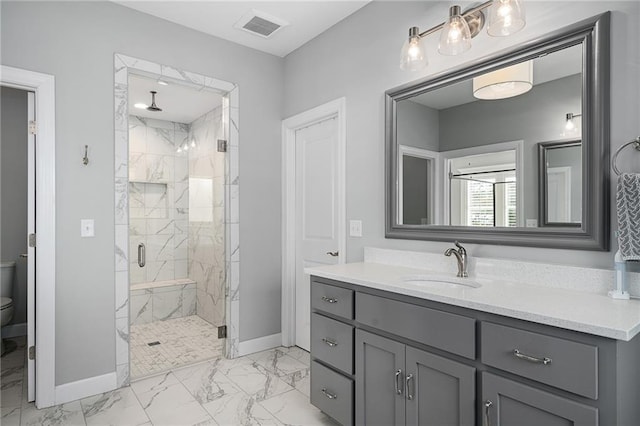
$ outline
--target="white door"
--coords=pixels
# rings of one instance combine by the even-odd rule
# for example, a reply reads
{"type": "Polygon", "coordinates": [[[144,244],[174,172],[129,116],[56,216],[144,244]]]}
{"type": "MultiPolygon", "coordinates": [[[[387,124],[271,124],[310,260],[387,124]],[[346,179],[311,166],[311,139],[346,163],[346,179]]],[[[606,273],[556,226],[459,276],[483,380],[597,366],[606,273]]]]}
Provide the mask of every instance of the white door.
{"type": "Polygon", "coordinates": [[[295,194],[296,246],[295,303],[296,321],[295,344],[308,351],[310,347],[310,277],[303,272],[305,267],[338,263],[338,205],[338,136],[337,117],[332,117],[295,131],[296,190],[295,194]]]}
{"type": "MultiPolygon", "coordinates": [[[[36,256],[35,249],[28,241],[27,248],[27,348],[35,347],[35,266],[36,256]]],[[[27,188],[28,194],[28,211],[27,234],[35,234],[35,162],[36,144],[35,135],[28,131],[28,184],[27,188]]],[[[28,402],[35,401],[35,361],[34,357],[29,356],[27,361],[28,373],[28,402]]],[[[29,124],[35,120],[35,93],[28,91],[28,120],[29,124]]]]}

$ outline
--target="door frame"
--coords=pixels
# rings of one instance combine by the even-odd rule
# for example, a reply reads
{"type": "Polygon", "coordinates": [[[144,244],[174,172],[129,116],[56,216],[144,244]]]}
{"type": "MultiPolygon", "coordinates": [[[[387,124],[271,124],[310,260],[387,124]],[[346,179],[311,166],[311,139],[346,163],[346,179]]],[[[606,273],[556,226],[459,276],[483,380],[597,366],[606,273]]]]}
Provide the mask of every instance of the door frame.
{"type": "Polygon", "coordinates": [[[36,135],[37,139],[35,150],[35,169],[36,173],[35,184],[35,197],[37,208],[35,216],[35,223],[37,231],[37,249],[35,278],[38,290],[35,296],[34,305],[27,308],[36,312],[35,318],[36,386],[35,402],[38,409],[55,405],[55,273],[56,248],[55,243],[55,82],[54,76],[2,65],[0,73],[0,85],[35,92],[36,135]]]}
{"type": "Polygon", "coordinates": [[[295,220],[296,215],[295,202],[295,192],[296,188],[295,175],[296,166],[295,145],[295,135],[297,130],[335,116],[337,120],[337,131],[338,135],[337,150],[338,162],[337,166],[338,198],[338,250],[340,254],[337,262],[342,265],[346,260],[346,189],[345,185],[346,177],[345,161],[346,153],[346,98],[342,97],[283,120],[282,125],[282,294],[281,310],[282,345],[286,347],[295,345],[295,319],[296,315],[295,300],[295,265],[296,243],[295,220]]]}

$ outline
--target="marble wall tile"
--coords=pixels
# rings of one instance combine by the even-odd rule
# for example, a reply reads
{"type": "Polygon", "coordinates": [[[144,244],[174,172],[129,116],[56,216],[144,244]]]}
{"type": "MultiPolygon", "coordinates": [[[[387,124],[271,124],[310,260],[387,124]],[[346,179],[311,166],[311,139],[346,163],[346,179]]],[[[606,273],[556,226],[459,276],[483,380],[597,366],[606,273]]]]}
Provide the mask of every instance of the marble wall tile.
{"type": "Polygon", "coordinates": [[[128,275],[127,271],[119,271],[115,273],[115,295],[116,317],[117,319],[122,318],[127,318],[129,314],[129,295],[128,286],[129,282],[128,275]]]}
{"type": "Polygon", "coordinates": [[[197,304],[196,289],[192,288],[186,289],[186,288],[182,290],[182,317],[187,316],[196,315],[197,311],[197,304]]]}
{"type": "Polygon", "coordinates": [[[149,235],[146,238],[146,258],[148,262],[159,261],[174,261],[174,235],[172,232],[171,234],[149,235]]]}
{"type": "Polygon", "coordinates": [[[130,370],[129,363],[124,363],[126,364],[116,365],[117,385],[119,387],[128,386],[130,382],[130,370]]]}
{"type": "Polygon", "coordinates": [[[170,129],[149,127],[147,129],[146,149],[145,152],[149,154],[155,154],[172,156],[175,154],[174,129],[174,125],[171,122],[170,129]]]}
{"type": "Polygon", "coordinates": [[[115,183],[115,224],[128,224],[129,215],[128,206],[128,197],[127,178],[116,178],[115,183]]]}
{"type": "Polygon", "coordinates": [[[115,178],[128,178],[128,132],[124,131],[115,131],[115,149],[114,153],[115,157],[115,178]]]}
{"type": "Polygon", "coordinates": [[[173,279],[175,278],[174,271],[174,262],[165,260],[166,261],[147,261],[145,268],[147,268],[146,275],[147,281],[160,281],[173,279]]]}
{"type": "Polygon", "coordinates": [[[130,324],[134,325],[151,323],[152,319],[152,308],[153,310],[151,290],[150,290],[141,295],[130,295],[130,324]]]}
{"type": "Polygon", "coordinates": [[[169,319],[178,318],[182,316],[183,297],[182,290],[178,289],[179,290],[159,292],[155,291],[152,293],[153,305],[153,321],[163,321],[169,319]]]}
{"type": "Polygon", "coordinates": [[[124,225],[117,224],[115,227],[115,271],[126,271],[128,268],[128,225],[124,225]]]}
{"type": "Polygon", "coordinates": [[[129,362],[129,325],[128,320],[125,316],[125,318],[116,318],[116,365],[124,364],[129,362]]]}

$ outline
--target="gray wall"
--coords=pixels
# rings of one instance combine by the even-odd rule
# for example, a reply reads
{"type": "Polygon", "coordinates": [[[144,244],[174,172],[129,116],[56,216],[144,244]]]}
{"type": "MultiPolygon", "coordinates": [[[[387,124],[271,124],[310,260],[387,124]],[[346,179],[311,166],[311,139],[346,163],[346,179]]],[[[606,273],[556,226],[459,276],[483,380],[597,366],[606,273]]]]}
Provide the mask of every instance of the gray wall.
{"type": "Polygon", "coordinates": [[[240,170],[242,182],[240,203],[241,291],[242,306],[240,329],[241,341],[280,332],[280,240],[280,131],[283,101],[283,59],[191,30],[109,2],[3,2],[1,6],[2,64],[54,75],[56,79],[56,251],[56,383],[61,384],[115,371],[114,282],[114,185],[113,54],[119,53],[238,83],[240,96],[240,170]],[[80,218],[95,218],[96,238],[79,238],[80,218]],[[84,144],[88,144],[91,163],[86,168],[81,162],[84,144]]]}
{"type": "MultiPolygon", "coordinates": [[[[446,109],[440,111],[440,143],[441,151],[446,151],[496,143],[523,140],[523,171],[524,219],[537,219],[539,214],[538,207],[538,143],[566,139],[564,134],[567,112],[579,113],[581,109],[581,75],[577,74],[535,86],[528,92],[522,95],[498,101],[481,100],[446,109]]],[[[578,117],[575,124],[580,125],[581,121],[578,117]]]]}
{"type": "Polygon", "coordinates": [[[410,146],[435,151],[439,151],[440,141],[440,114],[438,110],[408,100],[397,103],[397,138],[398,144],[410,146]]]}
{"type": "MultiPolygon", "coordinates": [[[[640,133],[637,118],[640,114],[640,66],[639,31],[636,22],[640,16],[640,2],[527,2],[527,25],[522,31],[510,37],[494,38],[483,33],[474,39],[471,50],[459,56],[450,57],[437,54],[438,37],[434,34],[426,39],[430,64],[427,69],[417,72],[404,72],[399,69],[399,51],[411,25],[426,29],[443,21],[447,14],[448,2],[376,2],[371,3],[286,57],[285,68],[285,116],[289,116],[345,95],[347,104],[347,219],[363,219],[363,238],[349,238],[347,246],[347,262],[362,260],[364,246],[371,246],[439,252],[450,245],[446,243],[384,239],[384,92],[388,89],[486,56],[608,10],[612,11],[611,40],[611,148],[616,148],[640,133]]],[[[469,245],[470,255],[570,264],[570,265],[611,268],[613,253],[573,251],[487,245],[469,245]]],[[[640,156],[634,160],[628,154],[620,166],[640,171],[640,156]]],[[[616,227],[612,219],[612,234],[616,227]]]]}
{"type": "Polygon", "coordinates": [[[16,261],[16,266],[13,291],[14,315],[11,324],[27,323],[27,260],[18,256],[27,252],[26,240],[28,215],[27,210],[27,98],[26,91],[1,86],[0,91],[1,103],[0,108],[1,128],[0,145],[1,177],[1,223],[0,238],[1,242],[0,253],[1,261],[16,261]]]}

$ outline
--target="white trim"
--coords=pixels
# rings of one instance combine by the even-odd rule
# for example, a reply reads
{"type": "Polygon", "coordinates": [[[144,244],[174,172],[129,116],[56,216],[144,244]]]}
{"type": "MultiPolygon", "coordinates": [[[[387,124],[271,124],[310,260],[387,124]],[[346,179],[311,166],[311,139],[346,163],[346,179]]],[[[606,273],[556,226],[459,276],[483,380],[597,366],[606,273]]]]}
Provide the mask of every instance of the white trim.
{"type": "Polygon", "coordinates": [[[27,323],[21,323],[17,324],[13,324],[7,325],[2,327],[1,334],[1,338],[11,338],[23,336],[27,336],[27,323]]]}
{"type": "Polygon", "coordinates": [[[487,154],[487,153],[511,150],[515,149],[516,153],[516,200],[517,206],[516,227],[524,227],[524,169],[524,140],[517,140],[473,147],[441,152],[441,167],[440,165],[443,193],[443,225],[450,225],[450,193],[449,180],[450,164],[448,160],[455,158],[473,155],[487,154]]]}
{"type": "Polygon", "coordinates": [[[36,94],[37,139],[36,150],[36,203],[37,207],[36,218],[37,238],[36,279],[38,288],[35,304],[37,314],[35,319],[36,339],[36,407],[41,408],[55,405],[55,297],[56,277],[55,264],[56,255],[55,244],[55,113],[55,80],[53,76],[1,65],[0,84],[32,91],[36,94]]]}
{"type": "Polygon", "coordinates": [[[114,371],[106,374],[76,381],[57,386],[55,387],[56,404],[60,404],[103,393],[113,390],[117,388],[117,375],[114,371]]]}
{"type": "Polygon", "coordinates": [[[280,333],[262,337],[246,341],[240,342],[239,345],[239,356],[243,356],[259,352],[277,347],[281,345],[282,341],[282,334],[280,333]]]}
{"type": "Polygon", "coordinates": [[[338,264],[346,263],[346,189],[345,185],[346,137],[346,98],[343,97],[283,120],[282,125],[282,245],[282,344],[287,347],[295,344],[295,134],[296,130],[330,117],[336,116],[338,129],[338,162],[337,167],[338,197],[338,250],[340,254],[338,264]]]}
{"type": "Polygon", "coordinates": [[[420,148],[404,145],[398,145],[398,177],[397,182],[398,204],[397,218],[399,224],[403,224],[403,207],[404,203],[403,196],[404,177],[403,172],[403,158],[405,155],[422,159],[431,160],[431,172],[429,178],[429,189],[431,196],[431,200],[429,203],[429,212],[431,224],[440,224],[440,214],[441,210],[435,206],[440,205],[440,185],[439,181],[441,176],[440,168],[441,164],[439,160],[440,153],[420,148]]]}

